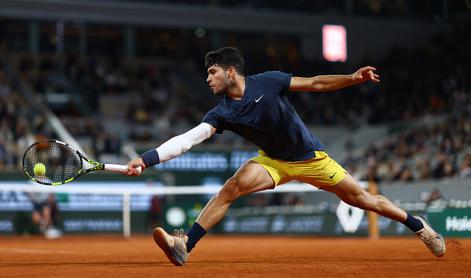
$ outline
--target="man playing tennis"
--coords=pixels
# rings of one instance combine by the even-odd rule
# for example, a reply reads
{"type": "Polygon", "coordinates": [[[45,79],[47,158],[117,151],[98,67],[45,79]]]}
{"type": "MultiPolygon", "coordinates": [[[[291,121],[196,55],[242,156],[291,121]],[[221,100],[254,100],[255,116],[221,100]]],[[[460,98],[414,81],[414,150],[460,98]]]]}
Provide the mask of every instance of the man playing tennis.
{"type": "Polygon", "coordinates": [[[258,156],[251,159],[239,168],[233,177],[229,178],[219,192],[208,202],[187,234],[169,235],[160,226],[153,231],[155,241],[174,265],[183,265],[197,242],[214,226],[222,219],[232,202],[242,195],[273,188],[294,179],[307,183],[335,194],[346,203],[365,210],[369,210],[404,224],[419,236],[435,256],[443,256],[445,252],[445,243],[443,237],[431,228],[422,216],[413,217],[381,195],[371,195],[360,187],[353,177],[326,153],[323,145],[306,127],[287,98],[287,91],[328,92],[368,81],[379,82],[379,77],[372,66],[364,67],[349,75],[322,75],[306,78],[277,71],[271,71],[251,76],[244,76],[244,59],[237,48],[225,47],[205,55],[205,60],[208,76],[206,80],[214,94],[223,96],[221,102],[206,114],[202,121],[198,126],[183,134],[172,138],[157,148],[148,151],[128,163],[128,175],[139,175],[138,166],[144,169],[176,157],[187,151],[193,146],[209,138],[215,133],[221,133],[225,130],[230,130],[254,143],[261,149],[258,156]]]}

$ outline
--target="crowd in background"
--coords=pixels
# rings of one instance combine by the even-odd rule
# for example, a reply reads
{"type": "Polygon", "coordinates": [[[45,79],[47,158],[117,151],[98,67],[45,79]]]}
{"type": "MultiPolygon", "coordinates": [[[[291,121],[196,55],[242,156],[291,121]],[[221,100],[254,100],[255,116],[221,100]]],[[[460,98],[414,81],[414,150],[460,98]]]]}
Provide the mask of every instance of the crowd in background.
{"type": "Polygon", "coordinates": [[[364,100],[372,110],[369,119],[369,123],[379,123],[393,121],[408,121],[434,115],[431,123],[423,124],[402,132],[397,132],[384,141],[372,145],[360,156],[347,159],[348,168],[361,179],[367,179],[379,181],[408,181],[470,176],[471,164],[471,91],[470,56],[466,54],[471,47],[470,37],[463,36],[462,30],[456,30],[447,36],[439,35],[434,37],[426,47],[411,51],[393,50],[381,65],[391,74],[382,80],[381,93],[372,101],[364,100]]]}
{"type": "MultiPolygon", "coordinates": [[[[107,153],[118,154],[124,142],[134,141],[147,142],[160,142],[197,124],[208,110],[218,102],[204,83],[205,71],[202,64],[205,51],[204,44],[199,44],[191,55],[181,56],[182,49],[176,48],[164,56],[151,57],[119,58],[113,55],[87,55],[11,54],[5,49],[0,56],[0,169],[20,167],[23,150],[33,141],[42,138],[51,138],[55,135],[35,102],[27,97],[32,96],[60,116],[64,125],[74,137],[89,139],[94,157],[107,153]]],[[[362,156],[352,157],[345,163],[350,170],[363,178],[373,178],[377,180],[412,180],[469,175],[471,158],[468,146],[471,141],[470,100],[470,37],[461,35],[467,30],[462,27],[450,33],[435,35],[427,44],[412,48],[394,48],[382,57],[365,57],[362,65],[371,64],[376,66],[381,77],[381,85],[366,84],[330,94],[290,94],[291,101],[307,125],[336,125],[354,128],[366,124],[381,124],[393,122],[418,120],[429,115],[443,118],[443,122],[398,134],[369,148],[362,156]]],[[[273,46],[253,47],[254,42],[248,37],[237,44],[247,58],[247,75],[264,70],[279,69],[303,76],[346,72],[345,64],[303,60],[299,52],[299,44],[290,38],[269,41],[273,46]]],[[[234,144],[234,139],[222,139],[216,136],[212,140],[222,144],[234,144]]],[[[232,40],[228,35],[226,43],[231,44],[232,40]]],[[[190,42],[183,35],[180,40],[190,42]]]]}
{"type": "Polygon", "coordinates": [[[471,112],[469,108],[471,103],[468,95],[464,103],[468,107],[467,111],[443,119],[437,123],[419,126],[411,130],[394,135],[382,142],[369,146],[365,153],[358,157],[352,157],[346,161],[347,168],[349,168],[352,174],[363,180],[372,180],[380,182],[400,181],[404,182],[433,179],[441,179],[455,177],[471,177],[471,112]]]}
{"type": "Polygon", "coordinates": [[[22,159],[22,155],[27,147],[33,143],[34,134],[41,135],[44,137],[52,137],[52,131],[46,124],[44,116],[31,108],[27,104],[27,100],[19,94],[18,84],[9,79],[6,72],[7,67],[4,60],[0,58],[0,170],[10,167],[17,168],[21,168],[22,159]]]}

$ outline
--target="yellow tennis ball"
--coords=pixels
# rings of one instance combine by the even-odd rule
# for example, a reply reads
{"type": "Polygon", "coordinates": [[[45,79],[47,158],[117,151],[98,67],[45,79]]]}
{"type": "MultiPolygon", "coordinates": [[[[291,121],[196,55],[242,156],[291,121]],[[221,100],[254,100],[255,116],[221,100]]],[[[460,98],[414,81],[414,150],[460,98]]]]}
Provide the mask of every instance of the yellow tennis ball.
{"type": "Polygon", "coordinates": [[[46,166],[42,163],[36,163],[34,166],[33,171],[36,176],[44,176],[46,172],[46,166]]]}

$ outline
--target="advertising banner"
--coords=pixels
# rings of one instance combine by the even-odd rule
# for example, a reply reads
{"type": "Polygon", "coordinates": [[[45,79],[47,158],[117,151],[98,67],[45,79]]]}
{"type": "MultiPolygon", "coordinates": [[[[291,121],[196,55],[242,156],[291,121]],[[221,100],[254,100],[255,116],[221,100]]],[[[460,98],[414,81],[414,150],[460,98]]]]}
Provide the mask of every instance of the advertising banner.
{"type": "Polygon", "coordinates": [[[427,212],[428,220],[434,228],[444,236],[461,237],[471,237],[471,201],[466,202],[462,202],[456,207],[456,203],[449,207],[436,208],[432,208],[427,212]]]}

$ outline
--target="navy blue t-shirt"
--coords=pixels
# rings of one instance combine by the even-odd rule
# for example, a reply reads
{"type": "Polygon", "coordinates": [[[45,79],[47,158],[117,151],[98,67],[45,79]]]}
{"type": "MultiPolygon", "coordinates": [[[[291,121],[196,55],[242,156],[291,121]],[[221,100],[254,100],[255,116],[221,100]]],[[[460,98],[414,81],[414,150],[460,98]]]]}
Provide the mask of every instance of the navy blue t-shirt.
{"type": "Polygon", "coordinates": [[[325,150],[325,148],[317,138],[311,134],[292,106],[285,93],[289,87],[292,75],[277,71],[271,71],[246,77],[246,86],[244,94],[241,100],[234,100],[227,96],[214,108],[207,113],[202,121],[211,125],[217,129],[216,133],[221,133],[225,130],[229,130],[254,143],[272,158],[288,161],[299,161],[314,158],[314,150],[325,150]]]}

